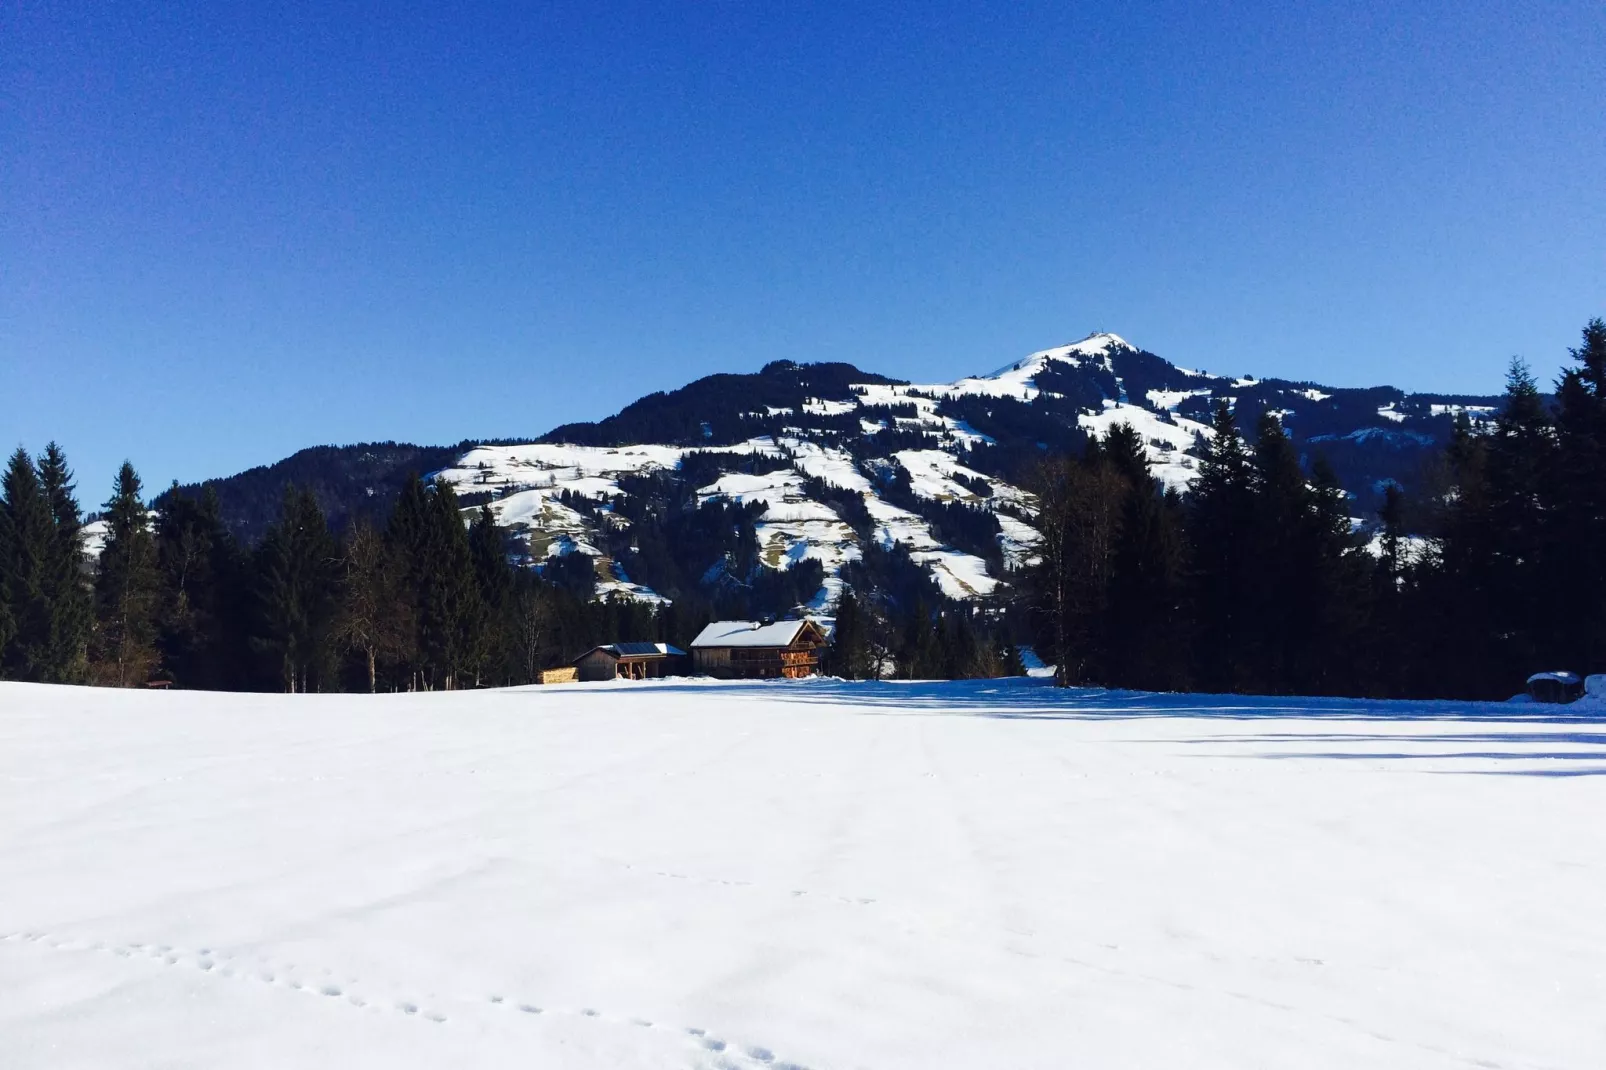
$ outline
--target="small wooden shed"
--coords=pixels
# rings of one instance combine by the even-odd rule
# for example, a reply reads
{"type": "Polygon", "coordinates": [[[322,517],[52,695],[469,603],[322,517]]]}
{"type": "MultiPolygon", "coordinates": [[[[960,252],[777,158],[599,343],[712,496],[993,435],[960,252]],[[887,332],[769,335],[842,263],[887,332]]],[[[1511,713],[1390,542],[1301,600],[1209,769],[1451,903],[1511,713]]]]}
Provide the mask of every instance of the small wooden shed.
{"type": "Polygon", "coordinates": [[[829,642],[825,627],[811,618],[776,621],[722,621],[708,624],[691,644],[694,671],[722,678],[799,678],[817,674],[819,667],[819,650],[829,642]]]}
{"type": "Polygon", "coordinates": [[[679,668],[685,656],[684,651],[665,643],[628,642],[596,646],[573,662],[581,681],[594,681],[616,679],[650,679],[673,675],[679,668]]]}

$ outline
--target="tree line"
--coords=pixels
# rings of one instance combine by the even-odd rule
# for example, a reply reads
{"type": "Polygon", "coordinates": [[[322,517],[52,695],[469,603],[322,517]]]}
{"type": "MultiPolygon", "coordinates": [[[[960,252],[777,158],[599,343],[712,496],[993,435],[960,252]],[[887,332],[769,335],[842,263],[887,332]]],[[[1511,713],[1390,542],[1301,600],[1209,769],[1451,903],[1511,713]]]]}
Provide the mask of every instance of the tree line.
{"type": "MultiPolygon", "coordinates": [[[[1120,424],[1076,454],[1052,453],[1037,468],[1039,562],[1010,576],[1007,595],[972,604],[945,599],[904,547],[877,545],[864,517],[817,487],[860,535],[862,557],[846,564],[827,670],[846,677],[960,678],[1020,674],[1025,643],[1056,668],[1057,682],[1165,690],[1412,697],[1504,698],[1539,668],[1606,669],[1606,323],[1593,320],[1548,399],[1523,364],[1513,362],[1501,411],[1484,427],[1460,413],[1450,442],[1413,499],[1390,484],[1374,524],[1355,526],[1346,495],[1321,457],[1301,457],[1274,412],[1241,429],[1234,409],[1218,402],[1196,480],[1185,496],[1154,481],[1138,434],[1120,424]]],[[[689,473],[643,476],[621,507],[630,527],[609,531],[610,554],[674,601],[595,600],[595,560],[573,552],[542,571],[527,567],[486,503],[468,511],[449,484],[408,478],[380,526],[358,515],[335,531],[309,488],[285,487],[275,520],[252,547],[229,534],[215,493],[170,490],[147,509],[137,473],[125,462],[100,513],[100,554],[83,553],[85,523],[65,455],[53,442],[35,459],[19,447],[0,478],[0,679],[239,690],[433,690],[526,683],[602,641],[657,640],[684,646],[716,614],[766,613],[792,606],[820,583],[819,569],[779,572],[757,563],[753,508],[695,499],[710,459],[692,454],[689,473]]]]}
{"type": "Polygon", "coordinates": [[[483,506],[467,525],[451,485],[412,478],[404,484],[382,529],[359,517],[336,534],[309,489],[286,487],[276,518],[256,547],[244,547],[226,530],[215,493],[166,493],[148,510],[133,466],[122,465],[100,518],[105,533],[99,555],[84,554],[84,520],[61,448],[51,443],[36,461],[20,448],[9,458],[0,492],[0,678],[40,682],[235,690],[327,691],[436,690],[533,682],[543,668],[564,663],[595,643],[620,639],[654,640],[665,627],[680,632],[703,623],[627,601],[593,602],[512,563],[505,533],[483,506]]]}
{"type": "Polygon", "coordinates": [[[1344,494],[1320,455],[1303,464],[1276,414],[1263,412],[1247,431],[1224,402],[1217,402],[1197,479],[1186,496],[1159,488],[1149,473],[1140,439],[1119,425],[1077,457],[1050,458],[1038,473],[1042,559],[1020,583],[1033,640],[1063,685],[1096,684],[1147,689],[1391,697],[1504,698],[1521,688],[1528,674],[1542,670],[1606,671],[1606,323],[1589,322],[1549,402],[1524,364],[1513,360],[1501,409],[1488,427],[1459,412],[1451,440],[1414,501],[1389,484],[1375,525],[1353,525],[1344,494]]]}

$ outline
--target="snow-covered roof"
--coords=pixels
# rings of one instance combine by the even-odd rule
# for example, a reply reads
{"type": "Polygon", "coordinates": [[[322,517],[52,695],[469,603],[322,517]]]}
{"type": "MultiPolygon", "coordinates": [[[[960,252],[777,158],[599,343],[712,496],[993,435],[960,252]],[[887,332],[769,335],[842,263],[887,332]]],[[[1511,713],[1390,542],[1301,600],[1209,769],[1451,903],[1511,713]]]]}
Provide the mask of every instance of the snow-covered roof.
{"type": "Polygon", "coordinates": [[[799,633],[812,620],[805,618],[794,620],[783,620],[768,624],[752,621],[716,621],[706,626],[691,643],[691,648],[708,647],[786,647],[795,641],[799,633]]]}
{"type": "Polygon", "coordinates": [[[658,642],[621,642],[593,647],[587,654],[600,650],[617,657],[684,656],[685,652],[669,644],[658,642]]]}

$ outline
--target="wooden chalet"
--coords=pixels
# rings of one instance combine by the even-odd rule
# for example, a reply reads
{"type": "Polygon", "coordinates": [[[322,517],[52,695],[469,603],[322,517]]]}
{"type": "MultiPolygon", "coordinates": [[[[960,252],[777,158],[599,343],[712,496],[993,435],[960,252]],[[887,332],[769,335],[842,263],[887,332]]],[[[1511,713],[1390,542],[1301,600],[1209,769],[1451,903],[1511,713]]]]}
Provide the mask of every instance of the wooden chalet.
{"type": "Polygon", "coordinates": [[[819,669],[819,651],[828,641],[828,634],[818,621],[806,618],[780,621],[722,621],[708,624],[691,643],[694,672],[722,678],[800,678],[816,674],[819,669]]]}
{"type": "Polygon", "coordinates": [[[595,681],[617,679],[652,679],[671,675],[680,668],[686,652],[667,644],[644,642],[627,642],[598,646],[576,659],[574,665],[580,681],[595,681]]]}

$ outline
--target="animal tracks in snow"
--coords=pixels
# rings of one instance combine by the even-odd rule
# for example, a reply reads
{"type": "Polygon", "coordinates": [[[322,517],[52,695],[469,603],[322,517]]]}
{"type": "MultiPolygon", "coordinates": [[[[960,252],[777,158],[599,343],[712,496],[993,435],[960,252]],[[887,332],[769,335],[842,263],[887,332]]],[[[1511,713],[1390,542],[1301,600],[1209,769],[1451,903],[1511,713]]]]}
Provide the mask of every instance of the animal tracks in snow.
{"type": "MultiPolygon", "coordinates": [[[[238,981],[243,981],[342,1002],[357,1009],[382,1010],[376,1003],[351,989],[356,982],[354,978],[343,983],[326,979],[331,971],[323,970],[319,979],[297,976],[295,964],[274,964],[258,957],[242,963],[231,955],[208,948],[190,951],[167,945],[132,944],[109,945],[102,941],[77,941],[34,933],[0,934],[0,943],[17,942],[43,943],[55,949],[113,956],[129,960],[146,959],[165,968],[177,967],[238,981]]],[[[445,1014],[431,1010],[421,1011],[415,1003],[403,1001],[395,1004],[395,1009],[409,1015],[418,1014],[432,1022],[445,1023],[445,1014]]]]}
{"type": "MultiPolygon", "coordinates": [[[[187,950],[170,945],[114,944],[34,931],[0,933],[0,944],[29,944],[57,950],[135,961],[145,960],[164,969],[188,969],[200,974],[308,995],[321,1002],[368,1013],[390,1013],[439,1025],[450,1023],[445,1011],[406,998],[385,1000],[359,991],[358,979],[332,980],[330,970],[320,970],[318,978],[310,978],[293,963],[273,963],[262,957],[238,956],[210,948],[187,950]]],[[[694,1065],[715,1070],[809,1070],[800,1064],[778,1059],[770,1049],[759,1045],[737,1045],[700,1027],[671,1027],[640,1017],[615,1015],[593,1007],[563,1010],[512,999],[500,993],[483,997],[487,1008],[508,1011],[524,1022],[560,1016],[629,1028],[674,1034],[689,1042],[697,1058],[715,1057],[712,1063],[698,1062],[694,1065]]]]}

